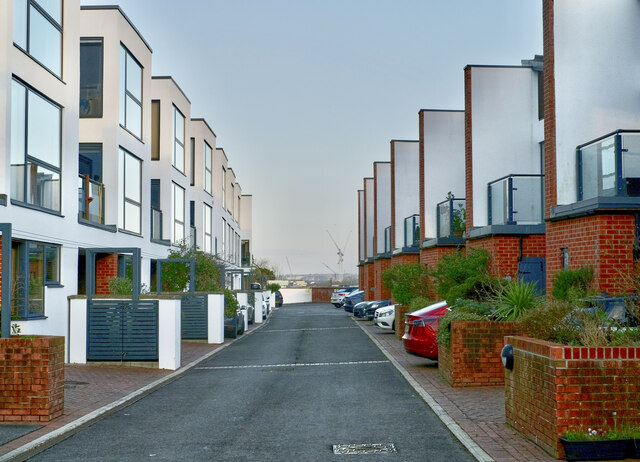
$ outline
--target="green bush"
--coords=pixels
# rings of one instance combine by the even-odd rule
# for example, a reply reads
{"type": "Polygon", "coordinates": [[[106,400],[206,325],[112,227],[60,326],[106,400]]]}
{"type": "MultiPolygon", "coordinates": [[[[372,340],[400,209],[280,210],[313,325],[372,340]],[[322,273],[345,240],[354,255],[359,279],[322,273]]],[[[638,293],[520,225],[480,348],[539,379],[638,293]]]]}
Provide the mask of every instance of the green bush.
{"type": "Polygon", "coordinates": [[[590,267],[583,267],[576,270],[571,270],[565,269],[555,274],[553,280],[553,285],[552,296],[559,300],[570,301],[575,302],[579,299],[590,295],[590,290],[593,279],[593,269],[590,267]]]}
{"type": "Polygon", "coordinates": [[[133,291],[133,287],[132,280],[126,277],[114,277],[109,279],[109,293],[113,295],[126,295],[131,296],[133,291]]]}
{"type": "MultiPolygon", "coordinates": [[[[195,290],[205,292],[213,292],[221,290],[220,283],[220,273],[215,259],[213,255],[203,252],[196,247],[192,247],[182,242],[178,247],[170,250],[167,258],[184,259],[194,258],[196,273],[195,290]]],[[[163,291],[176,292],[181,292],[187,289],[190,276],[190,269],[187,263],[164,263],[162,267],[162,279],[163,291]]]]}
{"type": "Polygon", "coordinates": [[[539,339],[565,344],[579,344],[579,327],[575,319],[571,314],[575,308],[571,303],[561,300],[549,300],[525,312],[517,321],[520,330],[527,335],[539,339]]]}
{"type": "Polygon", "coordinates": [[[224,316],[229,317],[233,317],[238,309],[239,305],[237,300],[234,294],[231,290],[224,288],[224,316]]]}
{"type": "Polygon", "coordinates": [[[428,271],[427,267],[419,263],[409,263],[407,264],[392,264],[383,272],[382,277],[383,282],[392,294],[395,301],[400,304],[408,306],[415,297],[428,297],[429,290],[428,271]]]}
{"type": "Polygon", "coordinates": [[[518,279],[508,282],[504,287],[500,288],[494,300],[495,307],[493,311],[494,318],[499,321],[513,321],[521,317],[524,313],[537,305],[540,301],[539,297],[536,295],[535,286],[533,282],[528,283],[518,279]]]}
{"type": "Polygon", "coordinates": [[[275,292],[279,290],[280,290],[281,287],[280,284],[275,283],[271,283],[267,285],[267,289],[271,291],[271,292],[275,292]]]}
{"type": "Polygon", "coordinates": [[[439,296],[451,303],[455,303],[457,299],[485,300],[494,295],[499,283],[496,279],[490,276],[488,270],[490,261],[490,257],[487,251],[483,249],[474,249],[466,253],[458,252],[443,257],[438,264],[433,276],[436,282],[436,289],[439,296]]]}
{"type": "Polygon", "coordinates": [[[414,298],[409,304],[410,313],[411,312],[416,311],[420,309],[424,308],[434,303],[434,301],[427,297],[423,296],[421,296],[414,298]]]}

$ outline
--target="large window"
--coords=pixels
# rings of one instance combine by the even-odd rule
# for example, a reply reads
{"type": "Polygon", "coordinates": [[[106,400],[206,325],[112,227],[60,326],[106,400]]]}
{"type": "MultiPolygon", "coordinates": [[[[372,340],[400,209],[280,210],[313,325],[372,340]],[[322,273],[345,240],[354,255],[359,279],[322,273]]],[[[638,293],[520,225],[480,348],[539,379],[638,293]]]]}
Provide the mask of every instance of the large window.
{"type": "Polygon", "coordinates": [[[160,160],[160,100],[153,100],[151,104],[152,117],[151,136],[151,160],[160,160]]]}
{"type": "Polygon", "coordinates": [[[103,40],[101,39],[81,39],[80,48],[80,117],[87,118],[97,118],[102,117],[103,97],[103,40]]]}
{"type": "Polygon", "coordinates": [[[15,200],[50,210],[60,211],[61,144],[61,110],[59,106],[14,79],[12,82],[11,123],[11,198],[15,200]]]}
{"type": "Polygon", "coordinates": [[[204,227],[203,225],[204,233],[204,239],[203,248],[204,252],[211,253],[212,249],[212,209],[208,204],[204,204],[203,212],[204,220],[204,227]]]}
{"type": "Polygon", "coordinates": [[[212,149],[205,141],[204,146],[204,189],[207,193],[212,194],[212,168],[213,160],[212,153],[212,149]]]}
{"type": "Polygon", "coordinates": [[[222,221],[221,240],[221,257],[222,259],[226,259],[226,241],[227,227],[227,223],[225,219],[223,217],[222,221]]]}
{"type": "Polygon", "coordinates": [[[97,223],[104,223],[104,187],[102,183],[102,144],[89,144],[81,143],[79,150],[79,217],[97,223]]]}
{"type": "Polygon", "coordinates": [[[185,156],[185,132],[184,134],[185,119],[181,112],[173,105],[173,166],[177,168],[179,171],[184,173],[185,156]]]}
{"type": "Polygon", "coordinates": [[[54,286],[60,284],[59,270],[60,266],[59,259],[59,246],[51,244],[13,240],[12,245],[11,285],[12,295],[12,318],[24,319],[42,317],[44,316],[44,294],[45,286],[54,286]]]}
{"type": "Polygon", "coordinates": [[[119,209],[119,225],[121,229],[141,235],[141,173],[142,161],[128,152],[120,148],[119,177],[119,184],[121,185],[120,194],[121,199],[119,209]]]}
{"type": "Polygon", "coordinates": [[[119,121],[122,126],[138,138],[142,138],[142,67],[129,51],[121,44],[120,57],[120,82],[119,121]]]}
{"type": "Polygon", "coordinates": [[[179,244],[184,240],[185,234],[185,208],[184,204],[185,196],[185,192],[183,188],[172,182],[173,188],[172,201],[173,223],[173,244],[179,244]]]}
{"type": "Polygon", "coordinates": [[[19,0],[13,2],[14,14],[14,43],[57,76],[61,77],[61,69],[62,53],[61,49],[62,41],[62,0],[19,0]]]}
{"type": "Polygon", "coordinates": [[[223,166],[222,169],[222,180],[221,184],[222,188],[222,198],[221,196],[222,202],[222,206],[225,210],[227,208],[226,199],[226,170],[223,166]]]}

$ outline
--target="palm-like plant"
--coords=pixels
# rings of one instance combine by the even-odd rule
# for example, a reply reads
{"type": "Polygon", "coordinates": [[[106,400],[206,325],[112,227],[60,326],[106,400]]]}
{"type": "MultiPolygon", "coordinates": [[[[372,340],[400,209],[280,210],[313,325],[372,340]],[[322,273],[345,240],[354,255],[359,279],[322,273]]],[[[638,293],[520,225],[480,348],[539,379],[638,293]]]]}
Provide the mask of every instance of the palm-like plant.
{"type": "Polygon", "coordinates": [[[531,282],[525,282],[518,279],[510,282],[499,291],[495,298],[494,302],[496,307],[492,313],[496,320],[503,321],[513,321],[519,318],[528,310],[536,306],[540,300],[535,290],[535,283],[531,282]]]}

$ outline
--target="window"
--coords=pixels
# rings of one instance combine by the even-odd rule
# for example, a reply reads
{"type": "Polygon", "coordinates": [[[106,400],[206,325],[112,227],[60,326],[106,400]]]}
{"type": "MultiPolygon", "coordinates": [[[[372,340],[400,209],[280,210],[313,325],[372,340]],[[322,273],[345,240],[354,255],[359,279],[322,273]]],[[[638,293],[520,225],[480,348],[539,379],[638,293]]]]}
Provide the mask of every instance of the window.
{"type": "Polygon", "coordinates": [[[151,192],[150,196],[151,206],[151,240],[162,240],[162,217],[160,193],[160,179],[151,179],[151,192]]]}
{"type": "Polygon", "coordinates": [[[203,226],[204,232],[204,239],[203,248],[204,252],[211,253],[212,249],[212,209],[208,204],[204,204],[203,212],[204,220],[203,226]]]}
{"type": "Polygon", "coordinates": [[[84,219],[99,223],[104,223],[104,188],[102,182],[102,144],[87,144],[81,143],[79,150],[79,216],[84,219]]]}
{"type": "Polygon", "coordinates": [[[172,182],[173,188],[172,201],[173,223],[173,244],[179,244],[184,240],[185,234],[185,212],[184,208],[185,193],[183,188],[172,182]]]}
{"type": "Polygon", "coordinates": [[[120,147],[119,178],[119,184],[122,185],[120,190],[119,225],[121,229],[141,235],[141,171],[142,161],[120,147]]]}
{"type": "Polygon", "coordinates": [[[151,104],[152,115],[151,138],[151,160],[160,160],[160,100],[153,100],[151,104]]]}
{"type": "Polygon", "coordinates": [[[120,124],[131,133],[138,138],[142,138],[142,67],[138,62],[125,47],[121,44],[120,61],[120,95],[119,120],[120,124]]]}
{"type": "Polygon", "coordinates": [[[227,208],[226,205],[226,170],[223,166],[222,169],[222,206],[225,210],[227,208]]]}
{"type": "Polygon", "coordinates": [[[80,104],[79,113],[81,118],[98,118],[102,117],[103,98],[103,41],[100,37],[99,39],[81,39],[80,46],[80,104]]]}
{"type": "Polygon", "coordinates": [[[204,146],[204,190],[211,195],[212,191],[212,165],[213,161],[212,154],[212,149],[205,141],[204,146]]]}
{"type": "Polygon", "coordinates": [[[59,270],[60,266],[59,257],[59,246],[51,244],[13,240],[12,245],[11,273],[12,288],[12,318],[24,319],[42,317],[44,316],[44,286],[60,285],[59,270]]]}
{"type": "Polygon", "coordinates": [[[12,83],[11,124],[11,198],[15,200],[46,209],[60,211],[61,143],[61,110],[59,106],[14,79],[12,83]]]}
{"type": "Polygon", "coordinates": [[[185,167],[185,159],[184,155],[185,137],[184,128],[185,122],[185,118],[177,108],[173,105],[173,166],[177,168],[179,171],[184,173],[185,167]]]}
{"type": "Polygon", "coordinates": [[[195,185],[195,138],[191,137],[193,138],[190,138],[190,185],[193,186],[195,185]]]}
{"type": "Polygon", "coordinates": [[[235,187],[232,183],[231,188],[231,204],[230,211],[231,215],[235,218],[234,212],[235,210],[234,204],[235,202],[235,187]]]}
{"type": "Polygon", "coordinates": [[[538,81],[537,80],[538,112],[538,119],[540,120],[544,119],[544,75],[543,71],[537,73],[538,81]]]}
{"type": "Polygon", "coordinates": [[[23,0],[14,2],[14,43],[57,76],[61,76],[62,46],[62,9],[61,0],[23,0]]]}
{"type": "Polygon", "coordinates": [[[225,219],[222,219],[222,223],[221,242],[221,257],[222,259],[226,259],[226,242],[227,224],[225,219]]]}

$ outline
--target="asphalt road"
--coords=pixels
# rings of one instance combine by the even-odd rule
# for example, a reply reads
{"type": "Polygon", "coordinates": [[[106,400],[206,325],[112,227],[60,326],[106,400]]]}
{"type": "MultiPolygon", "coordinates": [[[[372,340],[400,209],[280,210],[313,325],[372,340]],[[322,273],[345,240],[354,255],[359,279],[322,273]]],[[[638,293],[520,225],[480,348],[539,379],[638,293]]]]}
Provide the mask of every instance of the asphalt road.
{"type": "Polygon", "coordinates": [[[347,460],[442,461],[453,462],[474,460],[348,315],[329,304],[286,305],[273,313],[267,325],[238,341],[173,382],[30,459],[37,461],[140,461],[145,460],[156,461],[338,461],[347,460]],[[334,455],[333,444],[370,444],[393,443],[397,453],[353,455],[334,455]]]}

